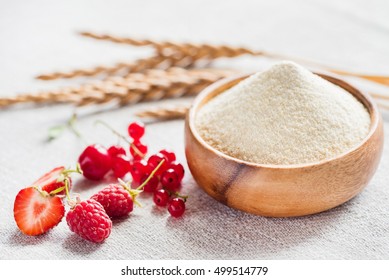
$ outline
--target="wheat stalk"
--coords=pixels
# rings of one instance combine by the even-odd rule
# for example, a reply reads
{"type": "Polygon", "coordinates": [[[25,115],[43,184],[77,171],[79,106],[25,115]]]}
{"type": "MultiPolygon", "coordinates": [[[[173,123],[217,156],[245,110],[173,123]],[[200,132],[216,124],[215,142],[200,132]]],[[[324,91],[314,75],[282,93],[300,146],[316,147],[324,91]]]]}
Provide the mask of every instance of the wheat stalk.
{"type": "Polygon", "coordinates": [[[142,102],[153,101],[170,98],[176,98],[184,96],[192,96],[198,94],[203,88],[216,81],[231,74],[231,71],[217,71],[209,69],[198,69],[186,70],[182,68],[173,67],[166,70],[159,70],[155,69],[149,70],[144,73],[136,73],[130,74],[126,77],[115,77],[99,84],[95,84],[94,89],[100,92],[100,96],[88,96],[80,101],[77,105],[82,106],[89,104],[101,104],[116,100],[120,106],[142,102]]]}
{"type": "Polygon", "coordinates": [[[343,75],[360,78],[363,79],[380,84],[387,86],[389,86],[389,76],[377,75],[368,75],[364,74],[356,73],[340,70],[331,69],[330,71],[339,75],[343,75]]]}
{"type": "Polygon", "coordinates": [[[184,43],[175,43],[167,41],[163,42],[160,42],[152,40],[142,40],[126,37],[122,37],[105,34],[100,34],[89,32],[81,32],[80,34],[83,36],[99,40],[104,40],[123,44],[127,44],[135,46],[150,46],[155,48],[160,54],[175,52],[183,53],[186,56],[191,56],[194,60],[205,59],[212,60],[221,57],[234,57],[246,54],[257,56],[265,56],[271,58],[293,60],[308,65],[319,67],[336,74],[355,77],[367,80],[376,83],[388,86],[389,84],[389,76],[381,75],[369,75],[340,70],[324,64],[300,58],[262,51],[257,51],[246,48],[238,47],[234,47],[226,45],[219,45],[184,43]]]}
{"type": "Polygon", "coordinates": [[[186,104],[184,105],[170,105],[152,108],[136,113],[137,117],[161,120],[184,119],[190,107],[190,104],[186,104]]]}
{"type": "Polygon", "coordinates": [[[37,94],[27,94],[6,98],[0,98],[0,107],[5,107],[20,103],[28,103],[30,102],[39,104],[48,103],[72,103],[80,106],[84,106],[90,104],[104,104],[115,100],[120,106],[148,101],[153,101],[170,98],[177,98],[183,96],[193,96],[200,92],[203,88],[216,81],[237,72],[224,70],[208,69],[193,69],[187,70],[183,68],[173,67],[166,70],[154,69],[147,70],[143,73],[131,73],[124,77],[110,77],[103,81],[98,81],[86,84],[76,87],[71,87],[53,91],[42,92],[37,94]]]}
{"type": "Polygon", "coordinates": [[[133,62],[121,63],[111,66],[99,66],[88,69],[78,69],[67,72],[57,72],[40,75],[36,78],[44,80],[50,80],[62,78],[71,78],[85,76],[95,76],[101,74],[114,75],[120,72],[128,73],[139,72],[146,69],[155,68],[162,64],[166,67],[178,66],[185,67],[189,67],[199,60],[211,60],[221,57],[232,57],[239,56],[244,54],[265,56],[280,59],[291,59],[309,65],[314,65],[325,69],[336,74],[356,77],[385,85],[389,85],[389,76],[367,75],[340,70],[315,62],[309,60],[261,51],[254,51],[247,48],[232,47],[227,45],[218,45],[185,43],[161,42],[150,40],[141,40],[132,38],[115,36],[107,34],[98,34],[90,32],[81,32],[80,35],[99,40],[106,40],[117,43],[127,44],[135,46],[150,46],[156,49],[157,55],[150,58],[142,59],[133,62]]]}
{"type": "Polygon", "coordinates": [[[88,77],[102,74],[109,75],[114,75],[120,72],[131,73],[144,71],[145,69],[158,68],[161,64],[165,68],[175,66],[185,67],[186,68],[191,66],[196,62],[200,60],[212,60],[219,57],[233,57],[245,54],[258,55],[262,55],[264,52],[255,52],[245,48],[236,48],[228,46],[217,46],[205,44],[180,44],[169,42],[160,42],[148,40],[137,40],[129,38],[122,38],[109,35],[99,35],[88,32],[82,32],[81,35],[101,40],[107,40],[120,43],[130,44],[136,46],[152,46],[157,50],[157,54],[151,58],[141,59],[134,62],[120,63],[110,66],[99,66],[88,69],[77,69],[67,72],[57,72],[39,75],[35,78],[43,80],[66,79],[85,76],[88,77]]]}
{"type": "Polygon", "coordinates": [[[133,62],[124,62],[120,63],[110,66],[98,66],[93,68],[87,69],[85,68],[77,69],[67,72],[56,72],[44,74],[38,76],[35,78],[42,80],[67,79],[85,76],[85,77],[89,77],[98,75],[103,74],[110,76],[121,73],[122,75],[126,75],[130,73],[140,72],[144,71],[148,69],[157,68],[164,69],[175,66],[186,67],[192,66],[196,61],[190,57],[177,54],[167,56],[159,55],[159,54],[149,58],[141,59],[137,60],[133,62]]]}
{"type": "Polygon", "coordinates": [[[197,44],[189,43],[176,43],[168,41],[161,42],[153,40],[147,40],[149,39],[141,40],[132,38],[115,36],[107,34],[98,34],[90,32],[81,32],[80,34],[83,36],[99,40],[111,41],[112,42],[137,46],[150,46],[156,49],[161,54],[174,52],[178,52],[190,56],[196,60],[205,58],[209,59],[213,59],[221,57],[233,57],[242,55],[246,54],[255,55],[264,55],[268,53],[261,51],[254,51],[247,48],[239,47],[234,47],[226,45],[197,44]]]}

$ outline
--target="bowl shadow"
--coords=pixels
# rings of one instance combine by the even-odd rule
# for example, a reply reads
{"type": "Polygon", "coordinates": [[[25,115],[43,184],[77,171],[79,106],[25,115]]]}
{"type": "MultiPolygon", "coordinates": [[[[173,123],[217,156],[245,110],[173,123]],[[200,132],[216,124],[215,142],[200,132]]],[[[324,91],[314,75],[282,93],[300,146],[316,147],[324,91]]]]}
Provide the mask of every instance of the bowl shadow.
{"type": "MultiPolygon", "coordinates": [[[[284,218],[269,218],[246,213],[230,208],[214,200],[198,187],[191,192],[185,214],[180,218],[169,217],[165,223],[168,228],[181,231],[176,236],[177,242],[184,244],[189,251],[198,252],[197,258],[220,259],[280,259],[285,258],[285,252],[313,238],[326,235],[327,230],[334,227],[341,217],[348,212],[349,202],[327,211],[309,216],[284,218]]],[[[187,259],[196,258],[195,254],[189,254],[187,259]]]]}

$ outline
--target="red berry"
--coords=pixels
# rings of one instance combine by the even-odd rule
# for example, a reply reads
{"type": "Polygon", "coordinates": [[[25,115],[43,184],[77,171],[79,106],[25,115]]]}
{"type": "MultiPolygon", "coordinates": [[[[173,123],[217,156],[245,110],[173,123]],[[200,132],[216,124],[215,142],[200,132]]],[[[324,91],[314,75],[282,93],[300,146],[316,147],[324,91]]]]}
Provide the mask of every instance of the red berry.
{"type": "Polygon", "coordinates": [[[141,158],[147,154],[148,148],[147,146],[143,144],[140,141],[136,140],[138,141],[134,141],[130,147],[130,152],[134,159],[137,160],[141,159],[141,158]],[[133,148],[133,144],[136,148],[136,149],[133,148]],[[141,154],[138,153],[140,152],[141,154]]]}
{"type": "Polygon", "coordinates": [[[159,153],[156,154],[151,156],[148,160],[147,164],[150,170],[154,170],[161,162],[163,160],[164,160],[164,164],[163,162],[162,164],[155,173],[156,175],[160,175],[161,174],[167,169],[168,165],[167,159],[163,154],[159,153]]]}
{"type": "Polygon", "coordinates": [[[141,161],[136,161],[133,163],[130,171],[134,182],[137,183],[139,183],[146,173],[148,173],[149,169],[148,170],[147,162],[144,160],[139,160],[141,161]]]}
{"type": "Polygon", "coordinates": [[[61,199],[56,196],[50,196],[45,192],[41,192],[32,186],[19,191],[15,199],[14,206],[14,218],[19,229],[26,235],[38,235],[46,232],[58,224],[62,219],[65,213],[65,208],[61,199]]]}
{"type": "Polygon", "coordinates": [[[83,172],[83,174],[87,179],[94,180],[98,180],[102,179],[105,175],[111,168],[112,163],[111,162],[111,157],[108,152],[103,146],[96,144],[89,146],[84,150],[80,156],[78,161],[83,172]]]}
{"type": "Polygon", "coordinates": [[[71,231],[77,234],[81,237],[87,240],[97,243],[103,242],[106,238],[110,235],[112,227],[112,222],[103,207],[100,203],[93,199],[89,199],[79,203],[72,209],[68,212],[66,217],[67,223],[71,231]]]}
{"type": "Polygon", "coordinates": [[[175,161],[169,164],[169,168],[175,170],[179,177],[179,181],[181,182],[184,176],[184,172],[185,173],[183,165],[175,161]]]}
{"type": "Polygon", "coordinates": [[[168,192],[167,191],[163,189],[158,189],[160,190],[155,191],[153,196],[153,200],[156,205],[159,206],[166,206],[168,202],[170,197],[168,192]]]}
{"type": "Polygon", "coordinates": [[[143,136],[145,132],[145,128],[144,124],[138,121],[134,122],[132,122],[128,127],[128,132],[129,136],[133,138],[134,140],[138,140],[143,136]]]}
{"type": "Polygon", "coordinates": [[[163,154],[169,163],[174,161],[176,160],[176,156],[175,153],[169,150],[165,149],[162,150],[158,152],[162,154],[163,154]]]}
{"type": "Polygon", "coordinates": [[[115,146],[112,146],[108,148],[108,152],[111,157],[115,157],[119,155],[126,155],[126,152],[124,148],[123,147],[118,145],[113,145],[115,146]]]}
{"type": "MultiPolygon", "coordinates": [[[[157,190],[159,184],[159,180],[157,176],[154,175],[154,176],[150,178],[148,182],[144,185],[143,190],[146,192],[152,193],[157,190]]],[[[140,182],[141,183],[145,182],[150,175],[151,174],[144,174],[140,182]]]]}
{"type": "MultiPolygon", "coordinates": [[[[40,187],[44,192],[45,190],[48,194],[49,193],[65,186],[65,182],[64,181],[65,177],[61,175],[64,173],[62,172],[66,170],[65,167],[61,166],[53,169],[52,170],[41,177],[33,183],[30,185],[40,187]]],[[[69,184],[68,187],[70,191],[72,184],[71,178],[69,177],[68,177],[69,184]]],[[[61,195],[65,194],[65,190],[62,191],[57,194],[61,195]]]]}
{"type": "Polygon", "coordinates": [[[35,186],[43,187],[43,186],[51,184],[59,178],[59,177],[65,169],[65,167],[64,166],[60,166],[53,169],[49,172],[40,177],[39,179],[35,181],[32,185],[35,186]]]}
{"type": "Polygon", "coordinates": [[[174,192],[175,190],[176,192],[180,185],[180,183],[179,176],[175,170],[170,168],[162,173],[161,178],[161,182],[163,186],[164,187],[170,191],[174,192]]]}
{"type": "Polygon", "coordinates": [[[127,173],[131,171],[131,162],[129,158],[126,156],[121,154],[117,156],[112,158],[112,169],[116,178],[123,178],[127,173]]]}
{"type": "MultiPolygon", "coordinates": [[[[65,182],[64,181],[60,181],[58,182],[53,182],[52,184],[48,184],[42,187],[41,189],[46,192],[49,193],[65,186],[65,182]]],[[[72,187],[72,180],[69,176],[68,178],[68,190],[70,191],[72,187]]],[[[64,195],[66,194],[66,190],[64,188],[61,192],[55,193],[58,195],[64,195]]],[[[34,184],[33,184],[33,186],[38,186],[34,184]]]]}
{"type": "Polygon", "coordinates": [[[116,218],[128,215],[133,209],[133,201],[131,196],[128,191],[121,186],[116,184],[111,184],[106,187],[91,197],[93,199],[99,202],[104,208],[109,217],[116,218]]]}
{"type": "Polygon", "coordinates": [[[185,211],[185,203],[182,199],[178,198],[173,198],[169,203],[168,210],[171,216],[176,217],[176,218],[182,216],[185,211]]]}

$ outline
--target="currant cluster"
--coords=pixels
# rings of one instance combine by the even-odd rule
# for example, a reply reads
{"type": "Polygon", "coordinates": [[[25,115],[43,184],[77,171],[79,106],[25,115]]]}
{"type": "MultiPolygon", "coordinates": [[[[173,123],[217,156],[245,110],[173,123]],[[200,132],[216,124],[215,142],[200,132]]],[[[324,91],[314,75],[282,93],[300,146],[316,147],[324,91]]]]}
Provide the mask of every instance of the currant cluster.
{"type": "MultiPolygon", "coordinates": [[[[91,180],[101,180],[111,170],[115,177],[121,179],[130,174],[132,179],[131,188],[137,187],[146,181],[147,178],[150,178],[143,187],[143,191],[149,193],[153,193],[154,201],[157,206],[165,206],[169,204],[168,209],[169,213],[175,217],[181,216],[185,210],[185,206],[186,196],[182,196],[178,192],[181,186],[181,182],[184,176],[184,169],[182,165],[176,161],[176,156],[174,152],[164,149],[146,159],[148,148],[142,141],[142,138],[145,133],[145,127],[143,123],[139,122],[131,122],[128,127],[128,134],[132,141],[127,141],[130,147],[126,150],[123,146],[117,145],[112,146],[107,149],[99,144],[90,145],[83,151],[79,158],[79,163],[85,177],[91,180]],[[158,165],[159,167],[153,176],[150,176],[152,172],[158,165]]],[[[105,124],[104,124],[123,139],[127,139],[105,124]]]]}
{"type": "MultiPolygon", "coordinates": [[[[82,153],[79,158],[79,162],[83,171],[84,176],[88,179],[93,180],[101,180],[111,169],[116,178],[123,178],[131,169],[133,163],[144,158],[149,148],[141,142],[141,138],[144,134],[145,130],[144,124],[137,122],[133,122],[128,127],[128,132],[133,141],[129,143],[129,154],[127,154],[126,149],[119,145],[112,146],[107,149],[101,145],[95,144],[88,146],[82,153]]],[[[118,135],[122,138],[126,139],[123,135],[118,135]]],[[[117,134],[117,132],[110,128],[112,130],[117,134]]]]}

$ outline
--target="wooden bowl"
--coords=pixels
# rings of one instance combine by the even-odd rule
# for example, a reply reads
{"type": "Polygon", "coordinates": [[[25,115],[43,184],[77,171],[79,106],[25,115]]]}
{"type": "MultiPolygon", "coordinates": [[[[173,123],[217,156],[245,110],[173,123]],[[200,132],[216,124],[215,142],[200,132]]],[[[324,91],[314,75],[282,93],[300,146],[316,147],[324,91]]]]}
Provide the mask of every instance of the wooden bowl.
{"type": "Polygon", "coordinates": [[[370,97],[343,81],[327,75],[318,74],[323,78],[347,90],[365,106],[370,114],[371,120],[370,131],[364,140],[356,147],[336,157],[312,164],[290,165],[278,165],[258,164],[244,161],[227,155],[217,150],[208,144],[202,139],[195,126],[196,114],[201,107],[211,99],[249,76],[243,76],[221,80],[203,90],[195,100],[186,117],[185,130],[185,151],[189,168],[198,185],[206,191],[210,196],[232,208],[259,215],[273,217],[286,217],[313,214],[333,208],[349,200],[362,191],[376,171],[383,150],[383,127],[381,117],[375,104],[370,97]]]}

